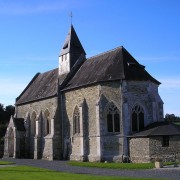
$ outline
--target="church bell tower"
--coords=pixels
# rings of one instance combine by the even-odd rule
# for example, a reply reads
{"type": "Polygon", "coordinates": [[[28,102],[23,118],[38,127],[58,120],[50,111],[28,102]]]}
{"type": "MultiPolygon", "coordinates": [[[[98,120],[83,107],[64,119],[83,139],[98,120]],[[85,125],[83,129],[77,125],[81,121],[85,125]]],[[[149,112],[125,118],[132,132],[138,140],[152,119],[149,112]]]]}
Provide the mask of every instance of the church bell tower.
{"type": "Polygon", "coordinates": [[[70,72],[71,69],[78,59],[83,53],[84,57],[86,54],[77,35],[74,29],[73,25],[72,24],[69,30],[68,34],[65,40],[65,42],[61,50],[59,58],[59,75],[65,74],[70,72]]]}

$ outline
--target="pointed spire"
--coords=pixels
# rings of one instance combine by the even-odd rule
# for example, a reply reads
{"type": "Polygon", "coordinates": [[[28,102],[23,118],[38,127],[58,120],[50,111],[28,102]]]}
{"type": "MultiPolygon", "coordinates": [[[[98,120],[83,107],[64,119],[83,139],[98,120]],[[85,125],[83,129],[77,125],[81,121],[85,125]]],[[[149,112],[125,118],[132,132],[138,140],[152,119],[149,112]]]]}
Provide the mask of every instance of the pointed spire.
{"type": "Polygon", "coordinates": [[[71,26],[67,36],[65,40],[65,42],[61,50],[61,52],[59,58],[59,75],[65,74],[70,72],[72,68],[76,63],[81,56],[85,57],[86,54],[76,33],[72,24],[71,26]]]}
{"type": "Polygon", "coordinates": [[[73,25],[72,24],[69,30],[68,34],[65,40],[65,42],[61,50],[60,56],[68,53],[75,54],[79,54],[79,55],[83,54],[81,53],[86,54],[83,47],[82,46],[82,45],[74,29],[73,25]]]}

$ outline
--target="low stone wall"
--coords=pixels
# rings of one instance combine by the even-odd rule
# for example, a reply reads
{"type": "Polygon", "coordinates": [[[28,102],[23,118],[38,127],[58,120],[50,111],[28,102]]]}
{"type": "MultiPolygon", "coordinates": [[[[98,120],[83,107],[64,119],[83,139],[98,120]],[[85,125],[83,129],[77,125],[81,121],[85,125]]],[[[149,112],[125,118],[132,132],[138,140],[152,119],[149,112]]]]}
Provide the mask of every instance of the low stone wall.
{"type": "Polygon", "coordinates": [[[140,163],[150,162],[154,162],[156,158],[163,159],[161,160],[165,162],[169,162],[176,161],[174,160],[180,161],[180,136],[170,136],[169,139],[169,146],[167,147],[163,147],[162,144],[162,136],[159,136],[155,137],[137,138],[132,138],[129,140],[130,148],[129,147],[130,153],[130,158],[132,162],[140,163]]]}
{"type": "Polygon", "coordinates": [[[129,143],[130,147],[129,145],[130,149],[129,147],[130,153],[129,151],[130,155],[130,158],[131,162],[135,162],[138,163],[142,162],[145,163],[150,161],[149,152],[149,138],[133,138],[129,140],[129,143]]]}
{"type": "Polygon", "coordinates": [[[178,160],[180,160],[180,136],[170,136],[169,139],[169,146],[167,147],[163,147],[162,144],[162,136],[158,136],[160,137],[151,137],[150,140],[150,145],[149,143],[150,149],[150,153],[151,161],[153,161],[157,158],[160,158],[164,161],[168,162],[178,160]]]}

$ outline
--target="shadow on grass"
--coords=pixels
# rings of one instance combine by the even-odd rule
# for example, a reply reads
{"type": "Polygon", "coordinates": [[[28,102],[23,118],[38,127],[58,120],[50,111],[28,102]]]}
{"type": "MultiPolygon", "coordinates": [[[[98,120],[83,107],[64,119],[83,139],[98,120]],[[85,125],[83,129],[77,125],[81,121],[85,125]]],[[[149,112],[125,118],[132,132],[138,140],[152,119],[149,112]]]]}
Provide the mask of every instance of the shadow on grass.
{"type": "Polygon", "coordinates": [[[21,166],[23,165],[19,166],[19,165],[17,166],[11,166],[4,168],[0,168],[0,172],[4,171],[9,172],[21,172],[25,173],[32,172],[37,172],[40,173],[38,172],[49,173],[57,172],[52,170],[39,168],[38,167],[36,168],[37,167],[27,166],[21,166]]]}
{"type": "Polygon", "coordinates": [[[0,159],[0,165],[12,165],[17,163],[6,161],[1,161],[0,159]]]}
{"type": "Polygon", "coordinates": [[[46,173],[50,173],[59,172],[57,171],[43,171],[39,170],[41,171],[36,170],[38,171],[30,170],[26,171],[22,170],[8,170],[7,168],[3,168],[1,169],[0,170],[0,171],[13,172],[21,172],[25,173],[34,172],[38,173],[36,172],[40,173],[41,172],[46,173]]]}
{"type": "Polygon", "coordinates": [[[153,178],[143,178],[129,177],[105,176],[94,175],[86,174],[86,172],[82,173],[78,173],[76,174],[72,173],[68,173],[50,170],[36,167],[28,166],[13,166],[15,167],[0,168],[0,180],[1,178],[4,180],[8,180],[15,179],[13,180],[25,179],[29,180],[34,179],[45,180],[58,180],[60,179],[65,180],[63,179],[72,180],[83,180],[85,179],[90,180],[94,179],[92,180],[159,180],[161,179],[153,178]]]}

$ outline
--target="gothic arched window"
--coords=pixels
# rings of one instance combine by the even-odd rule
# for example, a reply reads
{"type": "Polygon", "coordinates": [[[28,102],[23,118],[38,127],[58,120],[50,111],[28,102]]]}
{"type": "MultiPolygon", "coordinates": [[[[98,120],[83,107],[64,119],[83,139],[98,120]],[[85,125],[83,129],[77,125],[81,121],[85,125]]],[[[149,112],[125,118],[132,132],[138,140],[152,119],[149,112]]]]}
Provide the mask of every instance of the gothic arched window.
{"type": "Polygon", "coordinates": [[[144,111],[142,107],[138,105],[137,105],[133,107],[132,112],[132,132],[136,132],[140,131],[144,129],[144,111]]]}
{"type": "Polygon", "coordinates": [[[44,114],[45,120],[45,126],[44,131],[45,129],[44,134],[46,135],[51,133],[51,125],[50,118],[50,114],[48,110],[46,110],[44,114]]]}
{"type": "Polygon", "coordinates": [[[36,117],[37,117],[35,112],[33,112],[31,118],[30,128],[30,132],[31,136],[34,136],[36,132],[36,117]]]}
{"type": "Polygon", "coordinates": [[[76,106],[74,110],[73,119],[73,133],[75,134],[79,134],[80,132],[80,115],[79,108],[76,106]]]}
{"type": "Polygon", "coordinates": [[[120,132],[120,116],[119,111],[115,105],[113,104],[111,104],[107,110],[107,131],[109,132],[113,132],[115,133],[120,132]]]}

